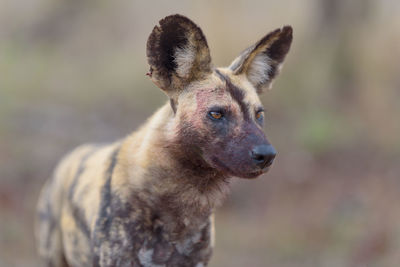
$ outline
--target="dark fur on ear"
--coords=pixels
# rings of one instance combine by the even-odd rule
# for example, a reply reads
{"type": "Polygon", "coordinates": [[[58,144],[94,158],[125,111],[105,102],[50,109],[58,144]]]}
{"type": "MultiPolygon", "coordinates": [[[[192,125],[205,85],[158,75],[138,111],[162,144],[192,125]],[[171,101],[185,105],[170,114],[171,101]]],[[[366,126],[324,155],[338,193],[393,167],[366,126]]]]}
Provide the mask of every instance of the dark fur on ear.
{"type": "Polygon", "coordinates": [[[177,14],[166,17],[159,21],[159,25],[155,26],[147,41],[147,56],[150,67],[150,76],[155,84],[167,93],[171,98],[181,90],[190,82],[200,79],[212,71],[211,59],[206,39],[200,28],[194,23],[186,17],[177,14]]]}
{"type": "Polygon", "coordinates": [[[265,36],[255,44],[243,51],[238,58],[236,58],[229,68],[232,70],[235,75],[245,74],[249,80],[254,86],[259,94],[262,92],[264,88],[269,88],[273,79],[276,77],[283,62],[290,48],[292,40],[292,29],[290,26],[286,26],[281,29],[276,29],[265,36]]]}

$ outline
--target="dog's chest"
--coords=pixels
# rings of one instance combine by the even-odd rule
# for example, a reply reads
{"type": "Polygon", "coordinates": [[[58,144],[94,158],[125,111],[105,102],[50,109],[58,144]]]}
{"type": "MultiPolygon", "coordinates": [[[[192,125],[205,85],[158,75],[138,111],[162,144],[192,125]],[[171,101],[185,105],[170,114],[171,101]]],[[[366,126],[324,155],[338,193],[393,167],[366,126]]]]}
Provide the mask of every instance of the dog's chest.
{"type": "Polygon", "coordinates": [[[108,236],[107,240],[103,240],[99,245],[94,247],[95,258],[94,256],[95,266],[132,266],[155,267],[171,267],[176,266],[199,267],[206,266],[211,256],[212,251],[211,232],[211,222],[209,221],[195,231],[183,231],[186,233],[178,238],[173,238],[172,232],[168,231],[164,228],[150,229],[142,229],[135,227],[135,224],[132,225],[135,230],[129,227],[124,231],[117,231],[122,225],[114,225],[113,230],[107,232],[98,233],[103,236],[108,236]]]}
{"type": "Polygon", "coordinates": [[[138,252],[137,256],[141,265],[146,266],[160,267],[163,266],[196,266],[198,267],[206,265],[211,255],[211,249],[209,233],[205,233],[205,232],[198,232],[188,236],[184,239],[174,242],[168,242],[164,240],[157,240],[153,243],[152,240],[146,240],[138,252]]]}

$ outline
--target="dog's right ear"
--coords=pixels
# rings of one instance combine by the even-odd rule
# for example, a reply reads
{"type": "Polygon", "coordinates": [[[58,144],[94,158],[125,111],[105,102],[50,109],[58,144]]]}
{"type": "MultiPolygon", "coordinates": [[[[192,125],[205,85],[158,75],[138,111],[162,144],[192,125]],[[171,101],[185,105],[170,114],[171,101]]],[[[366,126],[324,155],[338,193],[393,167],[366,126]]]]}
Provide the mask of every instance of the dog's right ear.
{"type": "Polygon", "coordinates": [[[191,82],[202,78],[212,72],[212,67],[210,54],[206,39],[200,28],[189,19],[181,15],[170,15],[159,21],[159,25],[155,26],[147,41],[147,56],[150,67],[149,75],[154,83],[164,91],[166,92],[169,97],[173,98],[183,90],[185,86],[191,82]]]}
{"type": "Polygon", "coordinates": [[[292,35],[293,31],[291,26],[286,26],[281,29],[276,29],[265,36],[259,41],[242,52],[233,62],[229,67],[232,71],[234,75],[245,75],[255,88],[258,93],[262,93],[266,88],[270,88],[273,80],[278,74],[291,45],[293,37],[292,35]]]}

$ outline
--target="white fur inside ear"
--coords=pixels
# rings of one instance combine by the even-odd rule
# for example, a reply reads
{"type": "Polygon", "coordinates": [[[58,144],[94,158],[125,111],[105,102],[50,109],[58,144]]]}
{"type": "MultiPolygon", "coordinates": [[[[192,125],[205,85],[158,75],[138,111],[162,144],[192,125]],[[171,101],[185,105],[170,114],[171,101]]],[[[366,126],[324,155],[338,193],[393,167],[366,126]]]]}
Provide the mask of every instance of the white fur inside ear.
{"type": "MultiPolygon", "coordinates": [[[[283,67],[283,64],[282,63],[278,65],[277,69],[277,73],[281,73],[280,72],[283,67]]],[[[270,83],[268,84],[268,88],[266,89],[271,90],[273,86],[274,80],[270,81],[270,83]]]]}
{"type": "Polygon", "coordinates": [[[264,83],[268,81],[269,78],[268,74],[271,68],[270,64],[270,60],[268,56],[263,53],[260,53],[256,55],[251,63],[247,72],[248,78],[251,83],[256,86],[257,86],[264,83]]]}
{"type": "Polygon", "coordinates": [[[186,46],[182,48],[176,48],[174,56],[174,60],[177,65],[176,73],[182,78],[186,78],[190,75],[190,71],[192,67],[196,57],[196,55],[195,51],[193,47],[189,45],[186,46]]]}

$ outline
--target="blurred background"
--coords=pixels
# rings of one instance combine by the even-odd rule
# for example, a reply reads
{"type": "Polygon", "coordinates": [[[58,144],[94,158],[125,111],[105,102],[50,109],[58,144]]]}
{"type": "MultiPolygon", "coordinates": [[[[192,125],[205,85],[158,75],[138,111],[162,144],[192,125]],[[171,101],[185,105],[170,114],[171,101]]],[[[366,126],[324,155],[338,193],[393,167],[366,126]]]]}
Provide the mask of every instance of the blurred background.
{"type": "Polygon", "coordinates": [[[335,267],[392,267],[400,265],[400,2],[393,0],[343,0],[191,1],[65,0],[27,0],[23,1],[1,0],[0,5],[0,266],[40,266],[34,247],[32,219],[39,190],[62,155],[81,143],[113,141],[130,133],[168,99],[145,75],[148,69],[145,53],[147,37],[158,20],[169,14],[182,13],[201,26],[207,38],[215,66],[226,66],[245,48],[273,29],[289,24],[294,27],[294,41],[283,70],[272,90],[261,97],[267,111],[266,132],[280,154],[269,174],[254,181],[234,179],[230,197],[216,215],[217,237],[216,247],[210,266],[335,267]]]}

